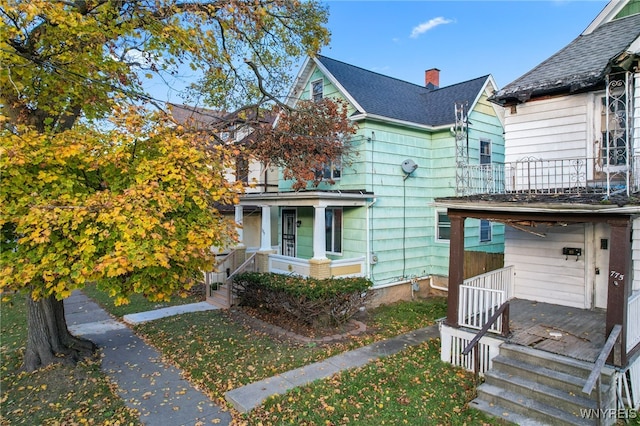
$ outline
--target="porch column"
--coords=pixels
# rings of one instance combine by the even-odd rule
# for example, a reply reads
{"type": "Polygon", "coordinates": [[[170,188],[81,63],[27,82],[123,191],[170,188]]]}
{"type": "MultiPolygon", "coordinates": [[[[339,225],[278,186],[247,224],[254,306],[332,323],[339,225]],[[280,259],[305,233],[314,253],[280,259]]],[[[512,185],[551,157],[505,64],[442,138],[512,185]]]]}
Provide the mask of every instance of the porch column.
{"type": "Polygon", "coordinates": [[[271,245],[271,225],[270,210],[270,206],[266,205],[261,205],[261,240],[260,251],[267,251],[272,250],[271,245]]]}
{"type": "Polygon", "coordinates": [[[623,366],[627,364],[626,342],[628,301],[631,291],[629,256],[631,252],[631,222],[628,220],[607,221],[611,228],[608,288],[606,320],[606,335],[607,337],[616,323],[622,325],[622,329],[619,344],[615,346],[609,361],[618,366],[623,366]]]}
{"type": "Polygon", "coordinates": [[[243,238],[244,240],[243,231],[243,207],[239,205],[235,205],[235,216],[236,230],[238,237],[238,243],[236,247],[239,248],[244,247],[243,238]]]}
{"type": "Polygon", "coordinates": [[[454,327],[458,327],[459,298],[459,287],[462,283],[464,279],[464,225],[465,217],[459,216],[449,216],[451,225],[450,240],[450,253],[449,262],[448,285],[447,325],[454,327]]]}
{"type": "Polygon", "coordinates": [[[313,259],[327,259],[326,254],[326,234],[325,211],[325,206],[314,206],[314,217],[313,240],[313,259]]]}

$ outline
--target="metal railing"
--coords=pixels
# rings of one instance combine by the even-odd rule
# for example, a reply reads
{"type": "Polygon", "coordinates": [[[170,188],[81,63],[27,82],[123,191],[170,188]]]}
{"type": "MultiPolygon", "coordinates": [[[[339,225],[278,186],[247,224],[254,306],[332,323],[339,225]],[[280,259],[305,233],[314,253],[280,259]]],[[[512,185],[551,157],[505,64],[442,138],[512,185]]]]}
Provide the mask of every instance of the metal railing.
{"type": "Polygon", "coordinates": [[[461,355],[466,356],[473,350],[474,362],[474,373],[476,381],[479,379],[480,367],[480,355],[478,349],[478,345],[480,341],[486,334],[495,322],[496,323],[500,318],[501,324],[501,335],[505,337],[509,334],[509,301],[507,300],[498,308],[482,327],[480,330],[463,350],[461,355]]]}
{"type": "MultiPolygon", "coordinates": [[[[606,361],[614,347],[616,342],[622,331],[622,326],[618,324],[615,324],[612,329],[597,359],[596,359],[594,367],[586,381],[583,387],[582,392],[588,395],[590,395],[595,386],[597,389],[597,393],[596,397],[597,401],[597,408],[601,413],[603,408],[601,390],[602,390],[601,375],[606,361]]],[[[601,424],[601,419],[599,415],[597,418],[597,424],[601,424]]]]}
{"type": "Polygon", "coordinates": [[[529,157],[513,162],[503,163],[494,163],[490,165],[465,165],[463,173],[466,177],[464,188],[457,188],[457,195],[493,194],[498,193],[536,193],[545,194],[570,193],[583,194],[587,193],[608,194],[619,192],[630,194],[640,189],[640,176],[633,172],[640,170],[640,155],[630,155],[628,159],[625,155],[624,161],[595,157],[588,157],[553,159],[545,159],[529,157]]]}

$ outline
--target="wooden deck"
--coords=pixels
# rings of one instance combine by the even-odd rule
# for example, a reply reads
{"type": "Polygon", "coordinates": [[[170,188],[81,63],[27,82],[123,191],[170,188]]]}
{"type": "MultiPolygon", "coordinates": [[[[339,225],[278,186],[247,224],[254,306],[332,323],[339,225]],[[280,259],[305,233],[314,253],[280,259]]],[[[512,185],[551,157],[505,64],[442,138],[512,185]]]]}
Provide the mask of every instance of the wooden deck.
{"type": "Polygon", "coordinates": [[[510,327],[511,333],[507,340],[512,343],[550,352],[589,362],[595,361],[605,341],[605,322],[606,312],[602,310],[587,310],[520,299],[511,299],[510,304],[510,327]]]}

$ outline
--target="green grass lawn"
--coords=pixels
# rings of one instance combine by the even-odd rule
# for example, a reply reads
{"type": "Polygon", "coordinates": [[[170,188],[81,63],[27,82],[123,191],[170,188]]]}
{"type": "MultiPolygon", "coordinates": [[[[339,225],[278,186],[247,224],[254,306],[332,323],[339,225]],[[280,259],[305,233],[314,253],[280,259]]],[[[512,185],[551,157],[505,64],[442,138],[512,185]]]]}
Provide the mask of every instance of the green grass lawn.
{"type": "Polygon", "coordinates": [[[93,359],[74,366],[55,365],[30,373],[19,371],[25,348],[27,331],[24,296],[12,295],[4,297],[0,305],[0,425],[77,425],[82,424],[105,425],[140,425],[136,412],[126,408],[122,400],[114,393],[109,381],[100,370],[100,359],[93,359]]]}
{"type": "MultiPolygon", "coordinates": [[[[409,424],[439,424],[465,424],[449,422],[452,418],[467,419],[467,424],[482,424],[488,421],[477,411],[466,408],[467,402],[474,397],[475,388],[470,374],[439,361],[439,340],[435,339],[422,345],[310,386],[297,389],[286,395],[270,401],[262,407],[245,416],[234,412],[234,418],[241,424],[342,424],[348,422],[360,424],[404,424],[400,419],[406,419],[409,424]]],[[[220,404],[225,404],[224,392],[328,357],[382,339],[434,324],[435,319],[445,316],[446,306],[444,299],[431,299],[426,301],[404,302],[368,311],[366,322],[371,329],[369,333],[328,345],[305,344],[280,341],[234,321],[227,313],[220,311],[201,312],[162,319],[137,326],[135,330],[161,350],[164,355],[186,372],[187,376],[220,404]]]]}
{"type": "Polygon", "coordinates": [[[131,295],[129,304],[116,306],[113,299],[106,293],[96,288],[96,285],[88,285],[83,288],[83,293],[90,297],[114,316],[119,317],[129,314],[148,311],[165,307],[200,302],[204,300],[203,296],[192,295],[185,297],[173,296],[170,302],[150,302],[142,294],[135,294],[131,295]]]}

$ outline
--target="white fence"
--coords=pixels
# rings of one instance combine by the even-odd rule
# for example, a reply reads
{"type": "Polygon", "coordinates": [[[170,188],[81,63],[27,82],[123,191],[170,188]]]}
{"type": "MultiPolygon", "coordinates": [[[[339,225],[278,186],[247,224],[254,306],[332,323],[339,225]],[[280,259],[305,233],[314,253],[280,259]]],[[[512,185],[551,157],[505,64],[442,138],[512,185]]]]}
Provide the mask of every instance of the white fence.
{"type": "Polygon", "coordinates": [[[640,343],[640,291],[636,291],[630,298],[628,302],[627,319],[627,332],[626,341],[627,351],[633,349],[636,345],[640,343]]]}
{"type": "MultiPolygon", "coordinates": [[[[464,281],[460,288],[459,296],[458,325],[474,329],[481,329],[488,321],[488,320],[503,303],[511,298],[513,286],[513,265],[470,278],[464,281]]],[[[498,334],[502,332],[502,316],[490,327],[489,331],[498,334]]]]}

